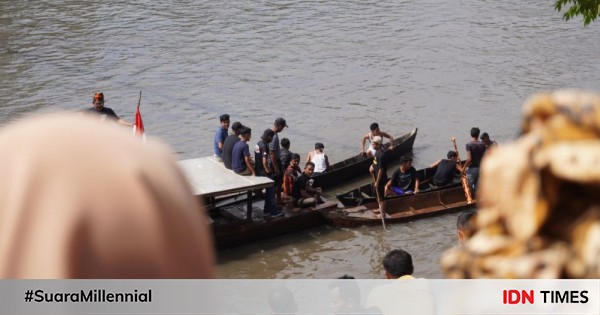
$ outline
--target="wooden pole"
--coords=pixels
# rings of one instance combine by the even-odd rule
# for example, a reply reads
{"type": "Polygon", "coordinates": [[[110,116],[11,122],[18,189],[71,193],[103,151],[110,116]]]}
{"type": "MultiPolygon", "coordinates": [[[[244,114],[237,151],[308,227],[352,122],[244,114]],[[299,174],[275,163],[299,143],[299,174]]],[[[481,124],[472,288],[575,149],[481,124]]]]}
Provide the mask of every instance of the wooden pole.
{"type": "MultiPolygon", "coordinates": [[[[461,181],[465,194],[467,201],[468,205],[469,204],[473,202],[473,200],[469,186],[468,181],[464,172],[461,172],[461,181]]],[[[451,140],[454,146],[455,150],[457,154],[457,162],[460,163],[460,157],[456,142],[456,138],[452,136],[451,140]]]]}

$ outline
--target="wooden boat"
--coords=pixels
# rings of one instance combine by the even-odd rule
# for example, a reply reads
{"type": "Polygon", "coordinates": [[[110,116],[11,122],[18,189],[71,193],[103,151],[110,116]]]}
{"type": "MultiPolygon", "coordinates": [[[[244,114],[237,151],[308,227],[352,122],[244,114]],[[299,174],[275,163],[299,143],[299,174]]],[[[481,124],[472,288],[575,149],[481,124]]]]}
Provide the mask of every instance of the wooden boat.
{"type": "Polygon", "coordinates": [[[253,207],[251,215],[251,220],[248,220],[247,213],[244,204],[233,205],[225,207],[213,209],[210,213],[213,222],[212,227],[217,248],[225,248],[279,235],[303,229],[326,224],[325,215],[330,211],[337,208],[337,202],[327,201],[315,207],[299,208],[292,207],[291,203],[284,206],[283,209],[284,216],[271,218],[264,218],[263,213],[262,202],[256,202],[253,207]]]}
{"type": "MultiPolygon", "coordinates": [[[[346,192],[336,194],[337,199],[346,207],[352,207],[374,202],[376,201],[376,195],[373,183],[369,183],[365,184],[346,192]]],[[[426,168],[417,170],[417,175],[419,179],[419,190],[423,192],[449,188],[460,186],[458,170],[457,173],[457,182],[438,188],[432,188],[430,185],[432,179],[436,172],[437,167],[432,168],[426,168]]],[[[402,198],[406,196],[396,196],[392,197],[387,197],[388,199],[393,198],[402,198]]]]}
{"type": "MultiPolygon", "coordinates": [[[[372,163],[373,157],[369,157],[359,154],[357,155],[331,165],[327,172],[313,176],[315,187],[320,187],[324,188],[331,187],[348,180],[359,176],[368,174],[369,167],[372,163]]],[[[417,132],[417,127],[414,130],[398,138],[395,138],[393,143],[394,145],[393,149],[388,151],[388,161],[392,161],[406,154],[411,153],[417,132]]],[[[389,143],[386,143],[383,148],[387,150],[389,143]]]]}
{"type": "Polygon", "coordinates": [[[283,207],[284,217],[265,218],[262,214],[264,200],[254,200],[253,191],[273,186],[273,181],[267,177],[241,176],[227,169],[212,157],[201,158],[179,161],[180,168],[186,176],[194,194],[204,201],[209,203],[205,205],[217,247],[224,248],[305,228],[327,223],[323,214],[337,207],[337,202],[326,202],[315,207],[303,208],[294,208],[289,204],[283,207]],[[240,197],[238,203],[225,200],[210,204],[211,200],[219,200],[218,197],[246,193],[246,198],[240,197]]]}
{"type": "MultiPolygon", "coordinates": [[[[384,201],[384,205],[386,214],[385,219],[386,224],[405,221],[427,216],[466,209],[475,206],[475,202],[468,204],[462,186],[454,187],[427,192],[409,195],[401,198],[394,198],[384,201]]],[[[378,202],[374,202],[356,207],[349,207],[327,213],[327,219],[333,226],[349,227],[363,225],[375,225],[382,224],[381,219],[373,210],[377,210],[379,206],[378,202]]]]}

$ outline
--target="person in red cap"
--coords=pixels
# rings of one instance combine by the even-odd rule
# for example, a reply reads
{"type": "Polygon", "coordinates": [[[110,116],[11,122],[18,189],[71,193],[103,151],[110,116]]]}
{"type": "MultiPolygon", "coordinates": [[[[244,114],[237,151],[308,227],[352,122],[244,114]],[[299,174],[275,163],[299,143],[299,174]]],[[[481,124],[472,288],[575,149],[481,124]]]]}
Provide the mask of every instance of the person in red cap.
{"type": "Polygon", "coordinates": [[[108,118],[109,119],[117,122],[122,125],[131,127],[134,125],[119,117],[112,109],[104,106],[104,96],[102,92],[97,92],[93,97],[93,107],[89,108],[85,113],[94,113],[100,115],[100,120],[104,121],[108,118]]]}

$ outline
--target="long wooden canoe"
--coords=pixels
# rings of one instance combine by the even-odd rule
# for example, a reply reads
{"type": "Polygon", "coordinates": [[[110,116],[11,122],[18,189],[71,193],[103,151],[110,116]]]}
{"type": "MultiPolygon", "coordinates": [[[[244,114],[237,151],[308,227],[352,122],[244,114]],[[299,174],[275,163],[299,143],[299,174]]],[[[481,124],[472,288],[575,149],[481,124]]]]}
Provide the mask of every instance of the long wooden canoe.
{"type": "MultiPolygon", "coordinates": [[[[346,207],[354,207],[369,203],[375,202],[376,200],[375,192],[373,183],[372,182],[360,186],[344,193],[337,193],[336,196],[339,201],[346,207]]],[[[419,179],[419,189],[423,194],[423,192],[449,188],[460,186],[458,170],[456,173],[456,182],[443,187],[433,188],[430,185],[438,167],[433,168],[425,168],[417,171],[417,175],[419,179]]],[[[387,199],[396,198],[406,198],[408,195],[400,196],[387,197],[387,199]]]]}
{"type": "Polygon", "coordinates": [[[273,186],[273,181],[267,177],[241,176],[226,168],[212,157],[199,158],[179,161],[179,167],[186,176],[194,194],[204,202],[213,232],[217,247],[221,248],[228,247],[244,243],[326,223],[324,214],[328,211],[337,207],[337,202],[326,202],[316,207],[300,209],[294,208],[289,204],[283,207],[284,216],[280,217],[268,218],[263,217],[263,210],[264,200],[255,200],[253,191],[273,186]],[[218,201],[217,197],[230,196],[234,194],[231,199],[218,201]],[[236,195],[243,192],[246,196],[236,195]]]}
{"type": "MultiPolygon", "coordinates": [[[[314,176],[314,186],[324,188],[331,187],[353,178],[363,175],[367,175],[369,167],[372,163],[373,157],[369,157],[359,154],[357,155],[331,165],[327,172],[314,176]]],[[[417,132],[417,127],[413,131],[393,140],[394,145],[393,149],[388,151],[388,161],[392,161],[406,154],[411,153],[417,132]]],[[[389,143],[386,143],[383,148],[387,150],[389,143]]]]}
{"type": "Polygon", "coordinates": [[[226,207],[213,209],[210,214],[213,221],[212,228],[217,248],[225,248],[275,236],[307,228],[323,225],[327,223],[325,217],[329,211],[337,208],[337,202],[328,201],[315,207],[301,208],[294,208],[290,203],[283,207],[284,216],[280,217],[268,218],[263,217],[262,207],[257,201],[252,212],[252,220],[247,220],[247,213],[245,203],[226,207]]]}
{"type": "MultiPolygon", "coordinates": [[[[400,198],[389,199],[384,202],[386,211],[385,222],[390,223],[401,222],[422,217],[454,211],[457,211],[476,206],[474,202],[469,204],[466,199],[464,191],[461,186],[447,188],[434,191],[415,194],[400,198]]],[[[378,209],[379,204],[375,202],[356,207],[348,207],[327,213],[327,218],[330,223],[335,226],[347,227],[365,225],[377,225],[381,224],[381,218],[373,210],[378,209]]]]}

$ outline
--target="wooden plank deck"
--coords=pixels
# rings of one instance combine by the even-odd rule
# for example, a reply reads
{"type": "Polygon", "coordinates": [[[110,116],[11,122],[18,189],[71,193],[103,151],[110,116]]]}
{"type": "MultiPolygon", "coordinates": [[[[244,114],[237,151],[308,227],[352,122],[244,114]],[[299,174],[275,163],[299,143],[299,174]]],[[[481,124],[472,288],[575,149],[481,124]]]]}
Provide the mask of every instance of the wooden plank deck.
{"type": "Polygon", "coordinates": [[[257,189],[261,189],[272,186],[274,182],[270,178],[259,176],[243,176],[235,174],[233,171],[224,167],[223,163],[219,162],[213,157],[203,157],[194,159],[180,160],[178,163],[188,180],[192,188],[194,195],[201,195],[207,197],[214,197],[239,192],[245,192],[257,189]]]}

